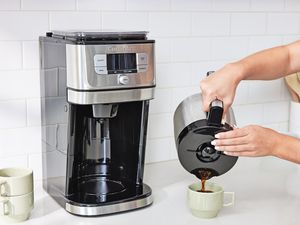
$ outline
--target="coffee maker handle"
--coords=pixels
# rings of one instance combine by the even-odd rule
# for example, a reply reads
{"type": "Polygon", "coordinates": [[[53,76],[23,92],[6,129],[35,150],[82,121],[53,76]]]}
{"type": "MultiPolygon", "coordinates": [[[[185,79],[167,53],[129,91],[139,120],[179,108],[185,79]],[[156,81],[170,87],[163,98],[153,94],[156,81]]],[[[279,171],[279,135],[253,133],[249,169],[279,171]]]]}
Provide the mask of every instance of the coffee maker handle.
{"type": "MultiPolygon", "coordinates": [[[[223,109],[224,109],[223,105],[223,101],[220,100],[216,98],[216,99],[211,102],[210,104],[209,111],[207,115],[207,119],[208,125],[221,126],[222,119],[223,115],[223,109]]],[[[207,76],[215,72],[213,71],[209,71],[207,72],[207,76]]]]}

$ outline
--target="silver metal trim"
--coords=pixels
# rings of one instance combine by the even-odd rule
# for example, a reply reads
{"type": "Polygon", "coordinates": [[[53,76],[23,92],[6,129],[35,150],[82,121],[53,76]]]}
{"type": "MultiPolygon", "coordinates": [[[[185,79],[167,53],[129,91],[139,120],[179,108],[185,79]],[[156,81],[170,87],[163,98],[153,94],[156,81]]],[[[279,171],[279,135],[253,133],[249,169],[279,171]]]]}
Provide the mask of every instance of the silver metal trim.
{"type": "Polygon", "coordinates": [[[155,73],[154,50],[154,43],[142,43],[138,44],[122,44],[100,45],[78,45],[66,44],[66,55],[67,87],[77,90],[87,90],[91,91],[95,90],[116,89],[120,88],[121,86],[125,86],[128,88],[133,88],[141,86],[148,86],[150,87],[155,85],[155,73]],[[118,78],[119,74],[128,74],[126,73],[104,75],[108,73],[106,67],[95,67],[94,60],[95,55],[108,54],[114,54],[116,53],[128,53],[143,54],[147,59],[147,64],[143,65],[137,65],[138,73],[129,73],[130,81],[125,85],[119,83],[118,78]]]}
{"type": "Polygon", "coordinates": [[[117,204],[100,206],[80,206],[74,205],[68,201],[65,205],[65,210],[73,214],[84,216],[92,216],[103,215],[121,212],[127,211],[144,207],[149,205],[152,204],[153,200],[152,195],[149,196],[145,198],[121,203],[117,204]]]}
{"type": "Polygon", "coordinates": [[[154,97],[154,87],[152,88],[129,89],[118,90],[106,91],[97,91],[87,92],[79,91],[68,89],[67,94],[67,96],[68,102],[76,104],[86,105],[87,104],[98,104],[115,103],[133,101],[139,101],[153,99],[154,97]]]}
{"type": "Polygon", "coordinates": [[[217,99],[211,102],[211,107],[215,107],[215,106],[223,108],[223,102],[221,100],[217,99]]]}

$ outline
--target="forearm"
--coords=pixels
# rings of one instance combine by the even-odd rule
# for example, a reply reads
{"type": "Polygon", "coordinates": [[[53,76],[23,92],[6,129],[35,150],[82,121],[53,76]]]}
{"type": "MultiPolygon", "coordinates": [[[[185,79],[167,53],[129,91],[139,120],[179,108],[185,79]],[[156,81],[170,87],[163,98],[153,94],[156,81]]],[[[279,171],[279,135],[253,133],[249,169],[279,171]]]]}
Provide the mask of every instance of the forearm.
{"type": "Polygon", "coordinates": [[[290,161],[300,164],[300,139],[296,138],[286,135],[281,134],[281,137],[277,139],[277,142],[274,149],[273,154],[274,156],[290,161]]]}
{"type": "Polygon", "coordinates": [[[242,80],[270,80],[279,78],[298,71],[300,70],[300,41],[287,45],[276,47],[258,52],[236,62],[230,64],[230,66],[235,67],[238,82],[242,80]]]}

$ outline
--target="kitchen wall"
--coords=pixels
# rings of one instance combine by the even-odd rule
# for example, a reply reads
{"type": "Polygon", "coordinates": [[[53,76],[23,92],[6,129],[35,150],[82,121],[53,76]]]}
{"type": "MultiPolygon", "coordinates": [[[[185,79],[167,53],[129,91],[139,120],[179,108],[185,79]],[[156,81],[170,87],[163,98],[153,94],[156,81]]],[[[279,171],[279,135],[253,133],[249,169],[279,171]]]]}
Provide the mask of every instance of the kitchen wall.
{"type": "MultiPolygon", "coordinates": [[[[98,29],[149,30],[151,38],[156,39],[157,83],[156,98],[151,103],[147,152],[146,162],[155,162],[177,158],[173,138],[172,116],[177,104],[188,95],[199,92],[199,82],[208,70],[216,70],[226,63],[240,58],[256,51],[296,40],[300,38],[300,1],[296,0],[62,0],[0,0],[0,167],[11,166],[28,166],[34,168],[36,178],[41,178],[41,158],[42,154],[40,144],[39,65],[38,36],[50,30],[63,29],[98,29]]],[[[289,117],[289,96],[282,79],[273,81],[252,81],[242,82],[238,89],[234,107],[239,127],[249,124],[258,124],[273,128],[279,131],[286,131],[289,117]]]]}

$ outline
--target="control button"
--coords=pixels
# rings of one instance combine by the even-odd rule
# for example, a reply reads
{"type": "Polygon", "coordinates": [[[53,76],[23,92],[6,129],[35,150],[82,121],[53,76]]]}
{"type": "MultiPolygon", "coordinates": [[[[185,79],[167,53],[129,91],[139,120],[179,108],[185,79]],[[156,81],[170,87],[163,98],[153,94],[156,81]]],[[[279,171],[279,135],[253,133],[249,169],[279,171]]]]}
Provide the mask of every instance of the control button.
{"type": "Polygon", "coordinates": [[[138,65],[138,72],[146,72],[147,70],[147,65],[138,65]]]}
{"type": "Polygon", "coordinates": [[[98,74],[103,75],[108,74],[107,67],[95,67],[95,72],[98,74]]]}
{"type": "Polygon", "coordinates": [[[137,56],[138,54],[137,64],[140,65],[144,65],[148,64],[148,58],[146,53],[138,53],[137,56]]]}
{"type": "Polygon", "coordinates": [[[129,83],[129,77],[127,76],[120,76],[119,79],[119,83],[125,85],[129,83]]]}
{"type": "Polygon", "coordinates": [[[94,66],[97,67],[106,67],[107,65],[107,58],[105,54],[96,54],[98,55],[94,55],[94,66]]]}

